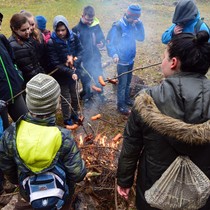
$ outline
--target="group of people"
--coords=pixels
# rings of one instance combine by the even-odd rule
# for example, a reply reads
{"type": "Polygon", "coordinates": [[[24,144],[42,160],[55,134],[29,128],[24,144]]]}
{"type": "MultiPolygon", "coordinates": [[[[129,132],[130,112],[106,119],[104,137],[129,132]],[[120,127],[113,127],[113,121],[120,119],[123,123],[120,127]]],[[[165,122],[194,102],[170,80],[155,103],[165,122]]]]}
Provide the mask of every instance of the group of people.
{"type": "MultiPolygon", "coordinates": [[[[78,104],[77,83],[80,78],[84,90],[80,95],[84,103],[90,103],[93,97],[97,97],[101,101],[105,101],[103,86],[99,83],[98,78],[103,72],[100,49],[106,47],[108,54],[117,65],[117,75],[123,74],[119,79],[117,94],[117,109],[121,114],[129,115],[128,121],[125,128],[122,149],[119,159],[117,173],[117,192],[127,200],[135,178],[135,172],[138,167],[136,189],[136,203],[137,209],[149,210],[155,209],[146,202],[144,194],[159,178],[172,162],[180,155],[188,156],[210,179],[208,154],[210,150],[209,136],[205,129],[210,130],[206,123],[210,118],[210,82],[205,75],[210,67],[210,43],[209,30],[205,22],[200,22],[198,31],[197,23],[200,19],[200,14],[193,0],[180,0],[176,7],[173,19],[173,25],[162,34],[162,42],[167,45],[161,67],[165,80],[158,86],[146,88],[137,95],[134,103],[130,98],[130,86],[132,75],[130,71],[133,67],[136,53],[136,41],[144,41],[145,37],[144,26],[140,19],[141,13],[141,6],[132,3],[119,21],[114,22],[106,38],[103,33],[93,7],[89,6],[85,7],[79,23],[71,29],[65,16],[59,15],[53,19],[53,32],[46,29],[46,18],[40,15],[35,17],[27,11],[22,11],[12,16],[10,23],[12,34],[8,40],[4,35],[0,34],[0,71],[1,77],[0,126],[3,122],[2,137],[0,143],[0,168],[11,183],[18,184],[22,173],[29,174],[39,174],[51,169],[60,164],[66,173],[66,179],[71,193],[64,200],[63,209],[69,209],[75,184],[83,180],[87,172],[85,165],[71,132],[55,124],[56,112],[61,97],[61,103],[64,125],[71,125],[78,120],[78,104]],[[192,144],[186,139],[180,138],[180,132],[193,132],[185,127],[177,131],[175,126],[171,127],[166,125],[173,122],[177,118],[177,125],[183,121],[187,128],[189,124],[196,124],[198,129],[208,141],[201,141],[199,146],[192,144]],[[101,90],[95,93],[91,88],[93,84],[101,90]],[[8,114],[10,115],[14,123],[9,127],[8,114]],[[162,113],[163,117],[160,122],[158,113],[162,113]],[[43,148],[47,148],[45,153],[43,148]]],[[[20,195],[27,201],[31,201],[24,193],[24,189],[20,187],[20,195]]],[[[1,186],[0,193],[4,192],[2,175],[0,181],[1,186]]],[[[210,203],[210,198],[208,201],[202,210],[208,210],[210,203]]],[[[0,15],[0,24],[4,16],[0,15]]]]}

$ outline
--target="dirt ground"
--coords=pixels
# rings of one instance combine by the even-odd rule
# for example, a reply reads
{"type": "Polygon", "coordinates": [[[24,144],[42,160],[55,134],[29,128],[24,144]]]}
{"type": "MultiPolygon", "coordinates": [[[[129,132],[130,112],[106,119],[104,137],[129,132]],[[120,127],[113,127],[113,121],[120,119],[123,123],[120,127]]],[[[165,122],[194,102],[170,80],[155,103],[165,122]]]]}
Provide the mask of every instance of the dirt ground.
{"type": "MultiPolygon", "coordinates": [[[[120,1],[114,0],[101,0],[96,2],[96,14],[100,21],[105,34],[106,35],[110,27],[112,22],[120,18],[127,7],[131,3],[139,3],[142,8],[142,14],[141,18],[144,24],[146,37],[144,42],[140,43],[137,43],[137,51],[134,68],[141,67],[146,67],[161,62],[162,56],[165,46],[161,42],[161,35],[171,24],[171,20],[174,9],[174,5],[177,1],[155,0],[136,0],[132,1],[124,0],[120,1]]],[[[120,138],[119,143],[114,150],[107,147],[108,146],[102,147],[101,144],[97,144],[97,149],[92,149],[90,154],[95,158],[92,163],[95,161],[99,166],[96,167],[91,164],[89,166],[90,171],[100,173],[94,175],[86,181],[89,183],[85,194],[81,194],[81,189],[83,189],[79,184],[78,188],[78,194],[83,203],[78,206],[78,209],[89,209],[112,210],[116,209],[121,210],[135,210],[134,204],[135,196],[134,188],[132,188],[131,196],[128,202],[123,201],[120,197],[116,195],[115,186],[115,175],[117,164],[117,158],[119,154],[121,142],[124,138],[120,138]],[[114,158],[112,163],[106,159],[110,159],[110,154],[112,154],[114,158]],[[106,169],[101,167],[102,163],[108,166],[106,169]],[[105,158],[105,162],[101,162],[105,158]],[[86,206],[82,205],[86,202],[86,206]]],[[[128,118],[118,113],[116,109],[116,86],[108,83],[104,88],[105,95],[109,102],[100,105],[96,99],[92,106],[84,109],[82,102],[81,105],[81,112],[85,118],[82,126],[73,132],[78,143],[90,133],[94,136],[93,141],[103,138],[110,143],[115,136],[119,133],[123,134],[124,127],[128,118]],[[97,114],[101,114],[101,119],[95,121],[91,121],[91,117],[97,114]]],[[[156,65],[156,66],[142,70],[135,71],[134,74],[141,78],[141,82],[147,85],[155,85],[160,83],[163,78],[161,72],[160,65],[156,65]]],[[[210,24],[210,20],[209,11],[210,7],[208,1],[196,1],[202,17],[205,17],[205,21],[210,24]]],[[[116,65],[112,63],[104,69],[104,73],[105,77],[114,77],[116,74],[116,65]]],[[[105,50],[100,53],[102,53],[103,64],[110,60],[105,50]]],[[[81,151],[85,154],[90,150],[90,146],[88,143],[85,147],[81,147],[81,151]]],[[[62,117],[59,110],[57,114],[57,120],[58,124],[62,125],[62,117]]],[[[13,203],[9,206],[2,209],[4,210],[13,210],[13,203]]],[[[15,202],[16,197],[12,198],[15,202]]]]}

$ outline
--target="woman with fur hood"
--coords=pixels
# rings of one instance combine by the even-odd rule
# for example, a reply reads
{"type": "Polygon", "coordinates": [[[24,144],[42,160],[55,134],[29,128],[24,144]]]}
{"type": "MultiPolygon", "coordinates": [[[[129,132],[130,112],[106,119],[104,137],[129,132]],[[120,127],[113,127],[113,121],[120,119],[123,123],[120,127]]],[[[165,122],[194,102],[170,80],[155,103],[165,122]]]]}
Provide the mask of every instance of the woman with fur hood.
{"type": "MultiPolygon", "coordinates": [[[[146,202],[144,194],[161,176],[176,158],[181,155],[188,156],[195,165],[210,179],[210,161],[209,157],[210,149],[210,120],[210,80],[205,76],[210,66],[210,43],[208,43],[209,35],[206,31],[200,31],[195,35],[188,33],[182,33],[177,35],[168,43],[161,66],[165,79],[160,85],[146,89],[138,94],[124,131],[124,139],[118,165],[117,176],[118,193],[126,199],[128,199],[129,192],[134,182],[135,172],[137,168],[136,195],[136,203],[137,209],[147,210],[158,209],[152,207],[146,202]]],[[[206,204],[199,210],[209,210],[210,206],[210,197],[206,204]]]]}

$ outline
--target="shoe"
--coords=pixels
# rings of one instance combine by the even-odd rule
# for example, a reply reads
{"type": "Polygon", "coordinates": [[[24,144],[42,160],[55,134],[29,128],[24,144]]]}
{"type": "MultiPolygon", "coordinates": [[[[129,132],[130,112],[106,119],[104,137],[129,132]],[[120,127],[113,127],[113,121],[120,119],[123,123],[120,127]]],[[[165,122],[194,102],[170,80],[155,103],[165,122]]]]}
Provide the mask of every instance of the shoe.
{"type": "Polygon", "coordinates": [[[70,119],[73,120],[74,123],[77,123],[79,121],[78,114],[77,112],[73,112],[71,115],[70,119]]]}
{"type": "Polygon", "coordinates": [[[134,101],[132,100],[128,100],[124,103],[127,103],[125,104],[131,107],[134,105],[134,101]]]}
{"type": "Polygon", "coordinates": [[[74,123],[72,119],[70,118],[71,119],[64,120],[64,125],[73,125],[74,123]]]}
{"type": "Polygon", "coordinates": [[[128,115],[132,112],[130,110],[125,107],[118,107],[118,111],[122,114],[124,115],[128,115]]]}

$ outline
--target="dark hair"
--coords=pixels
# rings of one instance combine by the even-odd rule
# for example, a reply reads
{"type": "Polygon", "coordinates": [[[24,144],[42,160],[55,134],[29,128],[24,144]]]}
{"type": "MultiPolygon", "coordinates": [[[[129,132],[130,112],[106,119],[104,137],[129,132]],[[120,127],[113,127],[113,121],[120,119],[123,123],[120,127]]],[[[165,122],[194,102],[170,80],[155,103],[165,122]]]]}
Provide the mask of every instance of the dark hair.
{"type": "Polygon", "coordinates": [[[95,12],[93,7],[91,6],[86,6],[85,8],[84,6],[83,13],[84,17],[86,15],[90,17],[94,17],[95,16],[95,12]]]}
{"type": "Polygon", "coordinates": [[[0,14],[0,22],[2,22],[3,18],[3,14],[1,12],[0,14]]]}
{"type": "Polygon", "coordinates": [[[22,14],[17,13],[19,14],[14,14],[10,20],[10,27],[12,31],[20,29],[22,25],[26,23],[27,21],[28,23],[28,19],[22,14]]]}
{"type": "Polygon", "coordinates": [[[200,73],[204,75],[207,73],[210,66],[210,43],[208,43],[209,38],[209,34],[205,31],[200,31],[195,35],[188,33],[181,33],[177,35],[174,36],[172,40],[168,43],[168,46],[169,58],[177,57],[181,62],[180,70],[183,72],[193,72],[200,73]]]}

